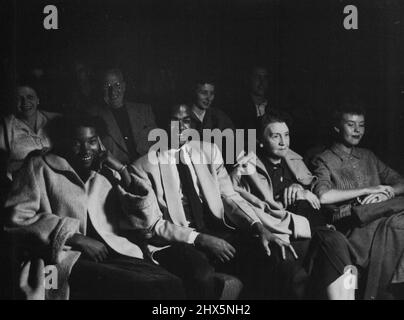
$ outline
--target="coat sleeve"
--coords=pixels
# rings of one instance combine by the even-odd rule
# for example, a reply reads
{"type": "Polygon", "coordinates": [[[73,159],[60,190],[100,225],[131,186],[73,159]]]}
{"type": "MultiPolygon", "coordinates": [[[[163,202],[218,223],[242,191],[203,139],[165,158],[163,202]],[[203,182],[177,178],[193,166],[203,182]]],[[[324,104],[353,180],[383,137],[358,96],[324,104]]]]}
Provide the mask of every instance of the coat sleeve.
{"type": "Polygon", "coordinates": [[[132,210],[123,209],[125,210],[127,215],[131,216],[132,228],[138,231],[147,239],[160,241],[163,240],[167,242],[177,242],[190,243],[191,235],[194,229],[174,224],[165,218],[159,206],[151,181],[146,173],[141,166],[136,164],[136,163],[130,167],[132,182],[132,194],[130,198],[131,203],[129,207],[132,207],[132,210]]]}
{"type": "Polygon", "coordinates": [[[73,234],[79,232],[79,220],[67,217],[60,217],[46,209],[50,207],[46,192],[47,187],[43,174],[43,167],[38,157],[29,159],[19,171],[15,177],[12,184],[11,190],[5,204],[6,217],[5,222],[5,231],[9,234],[21,245],[32,250],[46,260],[47,263],[54,264],[59,263],[59,256],[65,245],[66,240],[73,234]]]}
{"type": "Polygon", "coordinates": [[[237,169],[238,168],[234,168],[230,174],[229,173],[231,180],[232,184],[235,191],[240,194],[243,198],[256,207],[260,208],[260,209],[264,210],[267,205],[264,201],[260,200],[260,199],[250,192],[250,187],[249,185],[245,180],[242,175],[238,174],[237,169]]]}
{"type": "Polygon", "coordinates": [[[231,180],[224,166],[224,162],[218,147],[214,144],[212,144],[213,148],[212,156],[213,156],[212,163],[215,167],[215,169],[219,183],[220,191],[225,211],[225,215],[232,223],[241,228],[248,229],[253,224],[260,221],[256,214],[255,209],[234,190],[231,180]]]}

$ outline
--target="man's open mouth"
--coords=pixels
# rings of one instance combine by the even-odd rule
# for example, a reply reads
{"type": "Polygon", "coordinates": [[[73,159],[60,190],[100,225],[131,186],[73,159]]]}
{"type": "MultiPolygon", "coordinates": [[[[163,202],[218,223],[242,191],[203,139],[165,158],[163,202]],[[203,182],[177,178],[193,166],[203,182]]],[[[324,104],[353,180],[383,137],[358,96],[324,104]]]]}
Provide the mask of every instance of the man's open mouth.
{"type": "Polygon", "coordinates": [[[86,156],[82,156],[81,159],[83,162],[88,162],[92,160],[93,158],[93,156],[91,155],[84,155],[86,156]]]}

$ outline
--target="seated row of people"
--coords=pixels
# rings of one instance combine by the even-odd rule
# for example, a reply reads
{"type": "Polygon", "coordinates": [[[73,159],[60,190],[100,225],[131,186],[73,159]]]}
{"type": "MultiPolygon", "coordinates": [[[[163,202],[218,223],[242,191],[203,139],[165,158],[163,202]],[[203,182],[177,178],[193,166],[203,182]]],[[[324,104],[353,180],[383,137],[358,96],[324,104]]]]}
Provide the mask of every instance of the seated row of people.
{"type": "Polygon", "coordinates": [[[197,85],[195,104],[176,104],[170,112],[170,119],[179,123],[179,131],[177,148],[162,150],[149,149],[148,133],[156,126],[150,106],[124,102],[125,82],[119,70],[110,70],[105,75],[105,105],[89,110],[104,120],[106,130],[85,115],[67,125],[56,127],[59,131],[52,152],[30,157],[17,172],[29,151],[52,146],[45,130],[50,119],[61,116],[38,111],[39,100],[33,88],[25,85],[18,88],[18,106],[16,115],[7,118],[0,133],[2,148],[8,155],[7,173],[10,179],[15,171],[15,178],[6,202],[6,229],[17,239],[34,246],[28,249],[34,256],[44,258],[46,263],[57,264],[61,277],[61,290],[49,291],[49,297],[69,297],[68,281],[73,292],[81,292],[83,282],[91,297],[162,298],[184,297],[184,287],[188,298],[217,298],[215,276],[219,272],[233,274],[244,283],[243,298],[299,298],[303,297],[354,298],[354,291],[345,287],[347,267],[352,266],[359,272],[361,290],[356,297],[373,298],[391,298],[402,281],[400,271],[403,248],[401,219],[402,200],[399,196],[404,192],[404,179],[385,165],[371,152],[357,147],[364,133],[365,113],[354,105],[345,105],[335,114],[335,144],[315,158],[313,174],[308,170],[300,156],[289,149],[290,137],[287,119],[276,113],[268,113],[256,118],[258,152],[238,159],[238,164],[228,174],[219,149],[208,142],[188,141],[186,130],[192,127],[199,131],[210,126],[217,127],[222,118],[209,108],[214,96],[214,86],[205,82],[197,85]],[[351,217],[363,208],[373,218],[359,225],[352,219],[336,219],[345,215],[351,217]],[[324,207],[331,204],[338,205],[331,208],[333,221],[339,231],[327,224],[324,207]],[[108,296],[102,296],[97,281],[101,276],[106,284],[108,296]],[[155,280],[159,293],[149,288],[155,280]],[[380,204],[375,215],[372,205],[380,204]],[[173,164],[170,159],[181,160],[173,164]],[[393,249],[386,252],[385,245],[393,249]],[[128,284],[117,286],[122,281],[128,284]]]}
{"type": "MultiPolygon", "coordinates": [[[[129,164],[147,152],[151,144],[148,140],[148,133],[157,126],[154,113],[164,114],[167,110],[157,110],[153,111],[150,105],[131,102],[126,99],[126,83],[121,69],[108,69],[103,75],[103,95],[99,102],[89,105],[82,112],[75,111],[78,115],[88,113],[103,119],[106,125],[106,133],[103,142],[110,152],[122,163],[129,164]]],[[[6,174],[10,180],[13,172],[18,170],[24,158],[31,151],[50,147],[48,128],[50,121],[61,114],[52,113],[38,109],[40,100],[34,87],[27,83],[21,83],[16,89],[16,106],[12,114],[4,118],[0,126],[0,159],[2,163],[2,169],[6,171],[1,173],[3,179],[6,174]]],[[[198,130],[202,135],[202,129],[235,129],[233,122],[222,110],[212,107],[215,96],[215,82],[213,78],[201,76],[196,79],[192,90],[191,115],[192,127],[198,130]]],[[[251,88],[254,101],[258,99],[262,102],[266,95],[268,87],[267,73],[265,68],[254,68],[251,77],[251,88]]],[[[260,107],[260,112],[256,118],[254,110],[254,120],[265,113],[265,108],[260,107]]],[[[256,119],[248,124],[249,128],[256,128],[256,119]]],[[[242,109],[232,113],[234,117],[237,114],[244,114],[242,109]]],[[[243,121],[241,126],[238,122],[236,127],[243,128],[247,123],[243,121]]]]}

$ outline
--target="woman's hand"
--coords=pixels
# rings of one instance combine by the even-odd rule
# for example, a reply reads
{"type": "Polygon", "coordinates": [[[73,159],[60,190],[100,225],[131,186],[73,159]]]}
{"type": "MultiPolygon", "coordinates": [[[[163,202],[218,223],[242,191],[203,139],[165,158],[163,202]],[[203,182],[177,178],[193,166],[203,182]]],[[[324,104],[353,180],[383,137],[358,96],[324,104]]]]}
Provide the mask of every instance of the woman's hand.
{"type": "Polygon", "coordinates": [[[299,191],[303,191],[304,189],[300,184],[294,183],[288,187],[284,189],[283,200],[283,201],[285,208],[286,208],[291,205],[297,200],[298,194],[299,191]]]}
{"type": "Polygon", "coordinates": [[[320,201],[317,196],[310,191],[308,190],[302,190],[297,193],[297,200],[304,200],[308,201],[313,208],[317,210],[319,210],[321,206],[320,201]]]}
{"type": "Polygon", "coordinates": [[[366,194],[374,194],[383,193],[387,195],[389,199],[394,197],[395,195],[394,189],[390,186],[386,185],[379,185],[377,186],[366,188],[366,194]]]}
{"type": "Polygon", "coordinates": [[[377,203],[385,201],[389,199],[389,196],[385,193],[374,193],[365,197],[363,200],[359,201],[360,203],[360,204],[364,205],[373,203],[377,203]]]}

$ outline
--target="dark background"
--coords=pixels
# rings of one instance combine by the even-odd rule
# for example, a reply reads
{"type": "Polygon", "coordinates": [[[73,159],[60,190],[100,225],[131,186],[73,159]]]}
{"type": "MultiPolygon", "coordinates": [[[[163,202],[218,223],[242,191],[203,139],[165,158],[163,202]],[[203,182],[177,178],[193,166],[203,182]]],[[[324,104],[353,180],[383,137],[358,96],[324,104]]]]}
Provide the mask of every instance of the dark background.
{"type": "MultiPolygon", "coordinates": [[[[402,126],[403,121],[404,65],[404,1],[396,0],[339,1],[335,0],[266,0],[208,0],[122,1],[79,0],[29,1],[2,1],[1,20],[5,46],[2,57],[1,70],[5,81],[0,93],[2,113],[9,111],[12,105],[15,82],[35,68],[45,70],[44,89],[40,94],[41,105],[58,112],[69,100],[72,84],[73,62],[84,61],[96,71],[106,66],[120,66],[124,71],[129,83],[129,98],[151,103],[189,91],[190,79],[198,72],[210,70],[216,74],[217,80],[215,105],[232,113],[240,107],[237,103],[243,90],[246,69],[257,61],[266,63],[271,68],[271,105],[290,111],[299,127],[299,138],[305,137],[308,146],[323,142],[330,128],[328,121],[330,113],[339,100],[354,97],[364,101],[368,110],[368,124],[364,145],[370,147],[387,163],[404,172],[404,158],[402,126]],[[59,30],[44,30],[43,25],[43,8],[48,4],[56,5],[59,13],[59,30]],[[359,16],[359,30],[345,30],[343,8],[350,4],[357,5],[359,16]]],[[[291,146],[303,153],[302,147],[296,146],[291,146]]]]}

